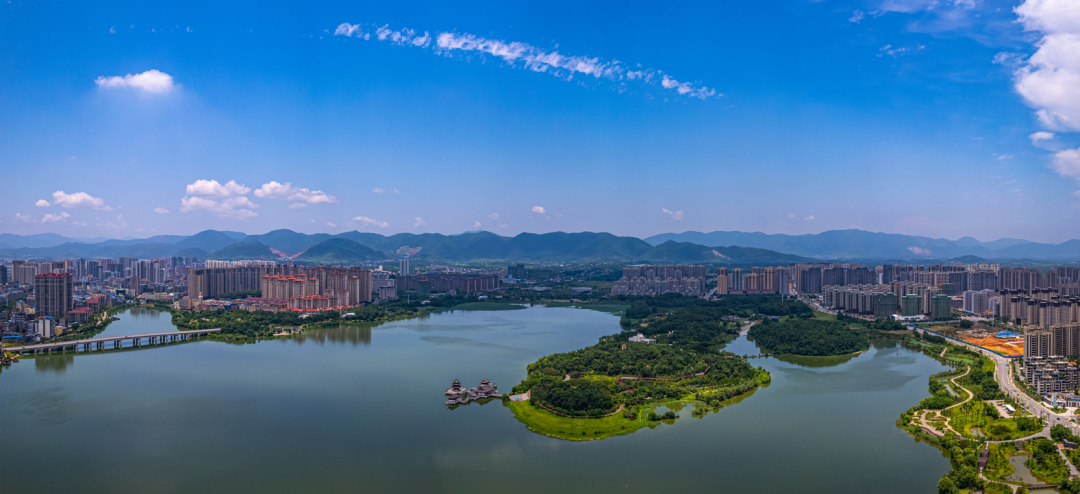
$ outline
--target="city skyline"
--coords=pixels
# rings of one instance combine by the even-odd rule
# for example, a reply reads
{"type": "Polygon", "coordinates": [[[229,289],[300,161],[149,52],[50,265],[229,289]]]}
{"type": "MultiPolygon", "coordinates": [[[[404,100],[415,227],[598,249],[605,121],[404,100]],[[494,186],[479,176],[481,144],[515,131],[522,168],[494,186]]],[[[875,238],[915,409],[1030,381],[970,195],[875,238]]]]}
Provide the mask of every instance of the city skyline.
{"type": "Polygon", "coordinates": [[[970,236],[986,241],[1009,237],[1053,243],[1080,237],[1076,224],[1080,165],[1078,68],[1068,57],[1080,28],[1080,14],[1064,1],[888,1],[709,6],[685,12],[630,7],[618,13],[591,7],[568,19],[569,4],[462,11],[437,3],[411,7],[324,5],[294,16],[281,8],[255,14],[243,9],[193,4],[184,14],[162,7],[0,4],[0,88],[0,161],[8,173],[0,203],[0,233],[52,233],[73,237],[136,238],[216,229],[258,233],[285,228],[307,233],[360,230],[386,234],[485,230],[509,237],[521,232],[598,231],[637,237],[681,231],[741,231],[802,234],[849,228],[951,239],[970,236]]]}

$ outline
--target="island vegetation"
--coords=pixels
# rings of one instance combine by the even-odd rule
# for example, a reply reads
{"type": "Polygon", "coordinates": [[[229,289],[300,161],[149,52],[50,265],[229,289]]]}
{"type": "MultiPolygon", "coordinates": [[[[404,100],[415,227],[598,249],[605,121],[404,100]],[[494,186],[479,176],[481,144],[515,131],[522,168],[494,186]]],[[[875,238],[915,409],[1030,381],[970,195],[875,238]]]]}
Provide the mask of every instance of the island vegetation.
{"type": "Polygon", "coordinates": [[[641,428],[675,420],[682,403],[694,403],[694,417],[726,406],[732,399],[751,392],[772,379],[765,370],[751,366],[746,358],[724,351],[724,347],[739,334],[739,317],[752,317],[759,310],[789,314],[810,313],[809,308],[799,302],[782,300],[780,296],[753,296],[754,303],[728,297],[715,301],[679,296],[630,298],[620,321],[624,329],[620,334],[603,337],[595,345],[570,352],[548,355],[527,366],[527,377],[512,390],[514,394],[530,393],[529,401],[507,403],[517,418],[535,432],[569,440],[597,439],[632,432],[641,428]],[[656,343],[629,341],[639,332],[656,343]],[[660,406],[669,407],[666,412],[656,413],[660,406]]]}
{"type": "Polygon", "coordinates": [[[864,332],[851,328],[848,323],[840,321],[827,321],[815,319],[789,318],[778,321],[767,319],[750,329],[749,334],[759,346],[772,353],[822,357],[850,354],[869,349],[869,342],[864,332]]]}

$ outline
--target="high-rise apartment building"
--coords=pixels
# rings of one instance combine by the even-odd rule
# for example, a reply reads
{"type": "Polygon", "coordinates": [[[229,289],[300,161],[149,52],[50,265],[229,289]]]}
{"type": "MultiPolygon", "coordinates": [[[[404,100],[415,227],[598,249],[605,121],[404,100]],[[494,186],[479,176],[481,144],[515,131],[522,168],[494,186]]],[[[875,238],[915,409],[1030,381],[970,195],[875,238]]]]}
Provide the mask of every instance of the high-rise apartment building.
{"type": "Polygon", "coordinates": [[[931,298],[931,302],[930,319],[935,320],[948,320],[952,318],[952,298],[947,295],[937,295],[931,298]]]}
{"type": "Polygon", "coordinates": [[[35,291],[35,299],[37,307],[37,313],[42,316],[52,317],[57,320],[65,318],[70,310],[74,309],[74,295],[72,275],[67,273],[62,274],[54,273],[36,275],[34,279],[35,291]]]}
{"type": "Polygon", "coordinates": [[[919,295],[911,294],[909,295],[904,295],[901,299],[901,316],[908,317],[917,316],[923,314],[922,307],[922,299],[919,295]]]}

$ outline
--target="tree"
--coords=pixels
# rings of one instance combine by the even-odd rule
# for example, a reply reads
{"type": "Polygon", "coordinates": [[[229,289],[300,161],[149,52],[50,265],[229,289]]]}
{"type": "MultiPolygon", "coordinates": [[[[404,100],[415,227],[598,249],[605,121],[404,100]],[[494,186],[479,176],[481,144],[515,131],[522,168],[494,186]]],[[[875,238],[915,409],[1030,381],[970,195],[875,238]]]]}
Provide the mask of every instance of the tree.
{"type": "Polygon", "coordinates": [[[959,494],[959,489],[953,480],[946,474],[939,482],[937,486],[939,494],[959,494]]]}
{"type": "Polygon", "coordinates": [[[974,323],[970,320],[964,319],[959,324],[960,328],[963,329],[968,329],[972,327],[973,327],[974,323]]]}

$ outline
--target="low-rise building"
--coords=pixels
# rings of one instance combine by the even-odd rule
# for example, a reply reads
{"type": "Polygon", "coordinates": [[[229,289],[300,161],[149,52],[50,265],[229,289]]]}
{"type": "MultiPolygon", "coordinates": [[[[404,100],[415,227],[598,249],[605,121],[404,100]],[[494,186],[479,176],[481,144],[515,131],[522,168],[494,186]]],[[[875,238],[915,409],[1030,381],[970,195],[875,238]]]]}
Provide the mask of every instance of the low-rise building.
{"type": "Polygon", "coordinates": [[[1028,357],[1024,359],[1024,378],[1029,383],[1041,394],[1065,392],[1075,390],[1080,384],[1080,370],[1075,363],[1069,362],[1067,357],[1061,356],[1043,356],[1039,357],[1028,357]]]}

